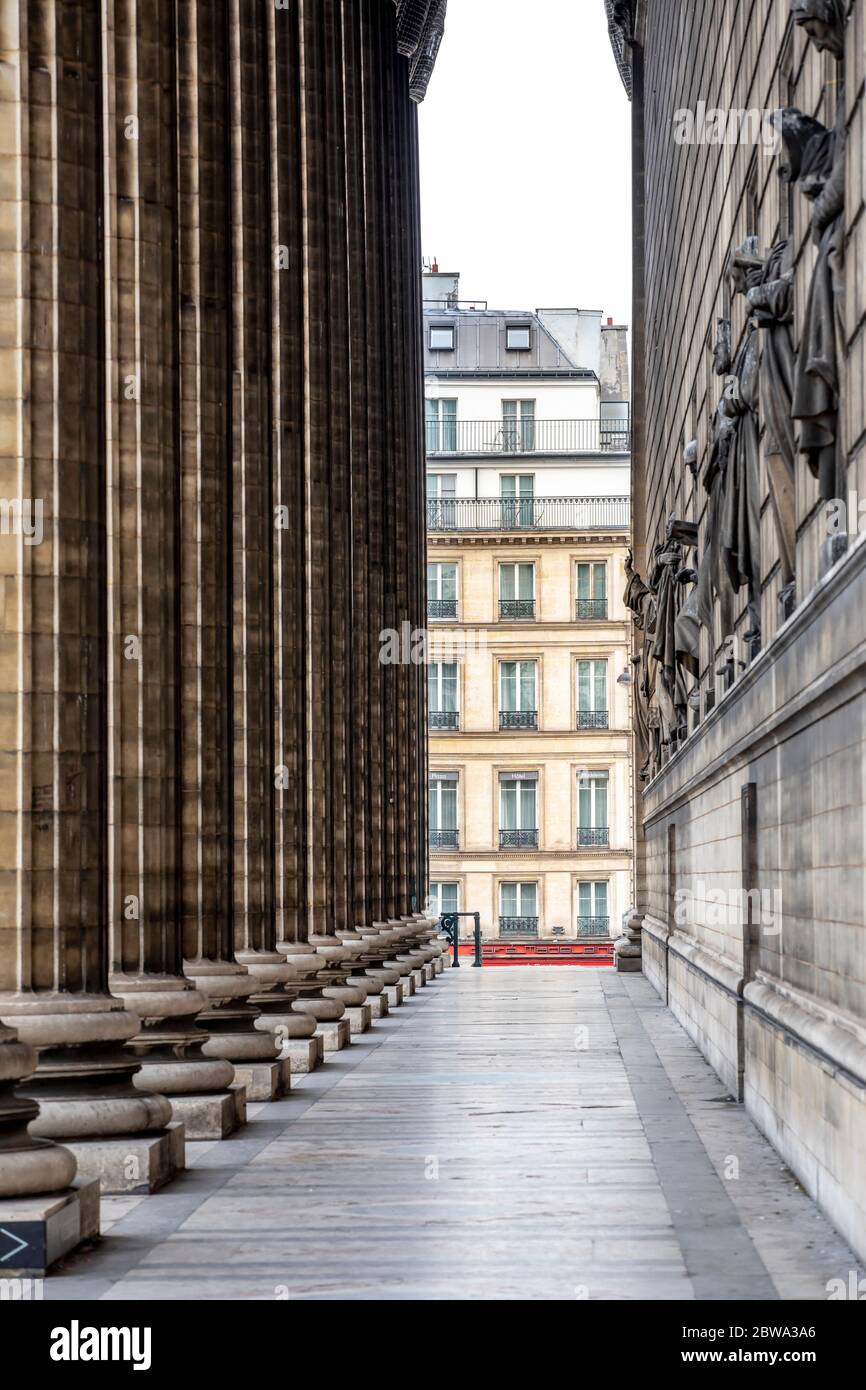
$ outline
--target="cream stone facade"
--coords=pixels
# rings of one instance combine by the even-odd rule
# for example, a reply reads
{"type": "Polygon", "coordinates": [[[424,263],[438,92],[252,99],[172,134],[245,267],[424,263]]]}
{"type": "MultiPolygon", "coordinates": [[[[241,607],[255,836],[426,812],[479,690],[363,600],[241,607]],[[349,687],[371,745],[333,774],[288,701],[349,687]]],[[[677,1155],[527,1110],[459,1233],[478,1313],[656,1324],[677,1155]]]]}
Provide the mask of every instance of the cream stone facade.
{"type": "MultiPolygon", "coordinates": [[[[567,388],[561,378],[547,376],[539,357],[550,348],[570,376],[581,366],[564,352],[567,342],[548,340],[541,316],[484,312],[452,310],[462,343],[482,341],[482,356],[448,374],[439,352],[428,356],[428,614],[429,654],[431,910],[479,912],[485,940],[610,940],[632,898],[630,615],[623,602],[628,535],[628,451],[624,431],[598,447],[601,391],[594,364],[585,374],[592,420],[561,420],[549,398],[567,388]],[[494,387],[484,376],[483,336],[502,337],[512,323],[531,323],[529,362],[509,374],[507,358],[494,387]],[[524,403],[513,432],[507,401],[524,403]],[[543,438],[542,421],[559,420],[556,437],[543,438]],[[498,409],[506,440],[495,441],[493,411],[498,409]],[[449,422],[431,403],[451,400],[449,422]],[[477,426],[483,418],[489,439],[479,439],[477,426]]],[[[427,305],[427,324],[447,323],[440,310],[427,305]]]]}

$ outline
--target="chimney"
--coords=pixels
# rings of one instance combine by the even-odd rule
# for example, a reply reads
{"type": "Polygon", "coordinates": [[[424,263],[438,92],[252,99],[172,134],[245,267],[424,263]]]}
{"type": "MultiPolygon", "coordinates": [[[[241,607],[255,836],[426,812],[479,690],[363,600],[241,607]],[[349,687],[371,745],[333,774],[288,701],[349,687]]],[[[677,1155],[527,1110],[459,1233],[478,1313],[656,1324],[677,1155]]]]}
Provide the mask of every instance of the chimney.
{"type": "Polygon", "coordinates": [[[438,261],[434,259],[431,266],[431,274],[438,274],[439,270],[438,261]]]}
{"type": "Polygon", "coordinates": [[[613,319],[612,317],[608,317],[607,322],[607,326],[612,328],[613,324],[613,319]]]}

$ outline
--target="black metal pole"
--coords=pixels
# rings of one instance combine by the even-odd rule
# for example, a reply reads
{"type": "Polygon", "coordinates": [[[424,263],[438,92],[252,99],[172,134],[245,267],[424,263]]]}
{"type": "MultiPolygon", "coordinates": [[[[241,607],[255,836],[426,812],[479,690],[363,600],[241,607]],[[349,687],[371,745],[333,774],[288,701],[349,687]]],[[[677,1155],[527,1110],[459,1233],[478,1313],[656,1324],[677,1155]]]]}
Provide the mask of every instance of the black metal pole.
{"type": "Polygon", "coordinates": [[[474,913],[475,931],[475,959],[473,965],[479,968],[483,967],[482,952],[480,914],[479,912],[474,913]]]}

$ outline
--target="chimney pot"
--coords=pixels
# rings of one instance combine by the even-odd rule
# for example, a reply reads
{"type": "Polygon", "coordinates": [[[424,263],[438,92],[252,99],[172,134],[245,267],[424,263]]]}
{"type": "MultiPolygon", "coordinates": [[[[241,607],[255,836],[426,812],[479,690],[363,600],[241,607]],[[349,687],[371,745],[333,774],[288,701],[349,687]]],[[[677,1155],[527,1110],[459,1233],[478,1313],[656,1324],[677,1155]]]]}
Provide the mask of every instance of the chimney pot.
{"type": "Polygon", "coordinates": [[[607,325],[610,327],[614,326],[613,325],[613,318],[609,316],[607,320],[607,325]]]}

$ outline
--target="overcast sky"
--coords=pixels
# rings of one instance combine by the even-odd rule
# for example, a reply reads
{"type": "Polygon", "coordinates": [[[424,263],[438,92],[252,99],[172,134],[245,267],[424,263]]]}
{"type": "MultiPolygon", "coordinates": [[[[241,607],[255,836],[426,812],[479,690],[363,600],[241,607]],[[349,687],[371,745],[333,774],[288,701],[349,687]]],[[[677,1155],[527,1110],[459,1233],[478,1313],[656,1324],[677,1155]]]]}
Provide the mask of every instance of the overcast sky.
{"type": "Polygon", "coordinates": [[[449,0],[445,36],[426,100],[420,107],[424,257],[437,259],[441,270],[461,272],[461,298],[487,299],[491,308],[576,307],[601,310],[621,323],[630,323],[630,108],[609,46],[603,0],[449,0]]]}

